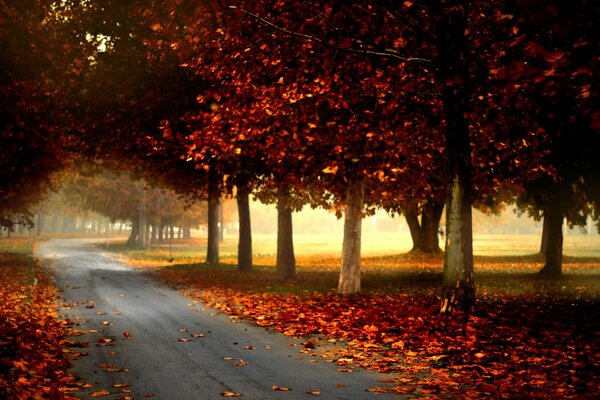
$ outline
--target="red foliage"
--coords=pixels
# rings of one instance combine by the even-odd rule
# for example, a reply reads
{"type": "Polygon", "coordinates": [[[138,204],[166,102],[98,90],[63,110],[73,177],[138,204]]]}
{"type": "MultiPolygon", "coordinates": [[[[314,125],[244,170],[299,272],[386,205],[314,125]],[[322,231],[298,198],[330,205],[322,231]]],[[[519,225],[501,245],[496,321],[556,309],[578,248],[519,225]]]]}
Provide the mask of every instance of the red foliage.
{"type": "MultiPolygon", "coordinates": [[[[293,337],[310,337],[300,352],[322,357],[348,371],[357,366],[391,373],[392,391],[444,398],[458,395],[462,398],[479,398],[493,395],[499,398],[595,398],[600,387],[597,373],[600,362],[600,340],[594,332],[598,332],[597,303],[582,301],[575,304],[542,294],[533,296],[484,294],[477,311],[472,315],[457,315],[451,318],[438,315],[439,300],[433,291],[424,290],[414,295],[397,291],[356,296],[340,296],[333,293],[305,293],[299,295],[242,291],[234,285],[204,286],[197,277],[170,270],[161,275],[168,281],[188,288],[187,294],[229,314],[253,321],[260,326],[276,330],[293,337]]],[[[372,388],[373,392],[391,391],[383,388],[372,388]]]]}
{"type": "Polygon", "coordinates": [[[33,263],[28,257],[2,254],[0,258],[0,397],[14,399],[73,399],[67,392],[76,389],[74,378],[67,374],[68,363],[62,353],[67,342],[64,338],[68,323],[57,319],[55,302],[57,290],[50,282],[46,274],[34,264],[29,270],[26,266],[33,263]]]}

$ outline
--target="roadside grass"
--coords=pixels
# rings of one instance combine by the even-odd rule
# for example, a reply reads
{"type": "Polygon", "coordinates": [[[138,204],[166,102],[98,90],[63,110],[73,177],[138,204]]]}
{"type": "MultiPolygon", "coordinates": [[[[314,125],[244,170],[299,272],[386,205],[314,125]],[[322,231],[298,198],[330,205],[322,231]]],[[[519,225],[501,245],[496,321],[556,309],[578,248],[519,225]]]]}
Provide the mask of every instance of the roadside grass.
{"type": "Polygon", "coordinates": [[[74,378],[67,374],[68,362],[64,357],[67,322],[59,320],[56,311],[56,298],[59,292],[53,285],[48,272],[43,269],[32,255],[34,243],[30,238],[1,238],[0,243],[0,398],[15,399],[39,399],[43,398],[62,399],[72,398],[66,392],[75,386],[74,378]]]}
{"type": "MultiPolygon", "coordinates": [[[[193,284],[205,287],[218,286],[253,292],[326,292],[336,289],[341,259],[338,255],[319,252],[310,255],[310,246],[302,247],[303,253],[297,254],[297,276],[292,281],[281,281],[275,272],[276,256],[268,252],[262,242],[254,245],[253,271],[242,273],[237,271],[236,245],[234,237],[228,237],[220,246],[220,266],[210,266],[205,263],[206,239],[177,240],[171,246],[167,243],[153,245],[146,249],[129,248],[121,241],[101,245],[102,249],[120,254],[126,263],[142,268],[164,268],[188,273],[193,284]]],[[[580,257],[564,256],[563,276],[556,278],[541,276],[537,274],[545,262],[541,254],[522,255],[475,256],[475,278],[479,295],[512,295],[543,294],[568,298],[600,298],[600,257],[580,257]]],[[[399,254],[369,256],[363,257],[361,264],[363,291],[396,291],[413,292],[437,290],[441,284],[443,264],[443,254],[432,255],[421,253],[407,252],[399,254]]],[[[505,245],[509,246],[511,237],[505,245]]]]}
{"type": "Polygon", "coordinates": [[[357,366],[389,373],[392,388],[372,388],[373,393],[392,392],[415,398],[453,399],[458,398],[570,398],[595,399],[600,387],[600,257],[564,257],[564,276],[552,279],[538,274],[544,258],[537,254],[475,256],[477,306],[473,314],[447,318],[438,315],[443,256],[412,253],[364,256],[362,262],[362,296],[340,296],[335,293],[341,260],[337,254],[297,252],[297,278],[290,281],[278,280],[275,270],[275,255],[255,245],[254,268],[251,272],[237,272],[234,241],[225,242],[221,249],[221,264],[216,266],[205,265],[203,241],[191,241],[185,245],[172,247],[173,263],[167,260],[168,248],[164,245],[141,251],[111,245],[110,251],[116,250],[133,265],[146,269],[201,304],[220,309],[234,319],[246,319],[266,328],[277,330],[287,335],[306,338],[306,345],[300,351],[302,357],[321,357],[338,365],[339,371],[350,372],[357,366]]]}

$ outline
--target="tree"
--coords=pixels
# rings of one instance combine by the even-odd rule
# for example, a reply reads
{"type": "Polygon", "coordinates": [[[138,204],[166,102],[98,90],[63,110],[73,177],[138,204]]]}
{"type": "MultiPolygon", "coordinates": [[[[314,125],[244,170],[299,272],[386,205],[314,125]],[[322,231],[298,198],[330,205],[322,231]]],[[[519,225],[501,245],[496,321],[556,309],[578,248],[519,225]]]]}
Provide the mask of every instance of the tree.
{"type": "Polygon", "coordinates": [[[537,148],[533,171],[520,179],[524,191],[519,200],[519,205],[539,220],[543,218],[547,242],[541,243],[547,260],[540,273],[559,276],[562,271],[562,228],[565,217],[570,226],[584,225],[599,201],[596,189],[600,167],[594,148],[599,144],[600,119],[593,71],[597,69],[598,18],[600,11],[594,2],[584,1],[573,4],[557,1],[546,3],[542,8],[535,0],[514,4],[511,24],[514,31],[519,33],[506,47],[502,54],[500,67],[493,71],[495,80],[504,84],[499,92],[506,97],[502,104],[512,113],[521,117],[520,124],[532,132],[526,143],[537,148]]]}
{"type": "Polygon", "coordinates": [[[1,2],[0,7],[0,43],[3,49],[0,63],[0,225],[11,228],[17,219],[25,223],[31,223],[30,207],[39,201],[52,186],[51,174],[70,162],[65,147],[67,141],[65,132],[68,128],[67,117],[63,112],[62,102],[55,89],[51,75],[53,34],[45,24],[52,1],[24,1],[20,2],[1,2]]]}

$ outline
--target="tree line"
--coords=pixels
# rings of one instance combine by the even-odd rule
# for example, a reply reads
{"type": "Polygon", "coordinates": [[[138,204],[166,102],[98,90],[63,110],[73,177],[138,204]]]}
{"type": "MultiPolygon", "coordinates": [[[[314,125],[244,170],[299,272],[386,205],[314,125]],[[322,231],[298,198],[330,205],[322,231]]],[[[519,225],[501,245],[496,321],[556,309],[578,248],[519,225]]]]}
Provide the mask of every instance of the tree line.
{"type": "Polygon", "coordinates": [[[76,157],[127,164],[134,173],[208,203],[208,263],[218,263],[218,205],[223,195],[236,197],[240,217],[239,270],[252,269],[249,197],[278,205],[278,270],[283,278],[292,278],[295,270],[292,235],[292,213],[307,205],[334,210],[345,222],[339,293],[360,292],[360,235],[362,218],[378,208],[405,215],[417,249],[438,252],[437,236],[442,210],[446,208],[442,312],[471,309],[474,299],[471,207],[494,211],[511,202],[543,222],[547,232],[546,261],[542,273],[561,274],[563,220],[572,225],[584,224],[589,215],[599,221],[600,167],[595,151],[600,143],[598,101],[598,6],[592,1],[568,2],[451,0],[439,1],[371,2],[273,0],[258,2],[241,0],[200,2],[181,0],[157,3],[150,1],[49,1],[3,2],[2,18],[20,21],[19,26],[2,24],[0,36],[8,54],[3,56],[2,99],[10,123],[2,126],[3,152],[21,179],[2,185],[2,213],[19,213],[32,191],[18,192],[25,184],[44,188],[44,177],[30,173],[58,169],[76,157]]]}

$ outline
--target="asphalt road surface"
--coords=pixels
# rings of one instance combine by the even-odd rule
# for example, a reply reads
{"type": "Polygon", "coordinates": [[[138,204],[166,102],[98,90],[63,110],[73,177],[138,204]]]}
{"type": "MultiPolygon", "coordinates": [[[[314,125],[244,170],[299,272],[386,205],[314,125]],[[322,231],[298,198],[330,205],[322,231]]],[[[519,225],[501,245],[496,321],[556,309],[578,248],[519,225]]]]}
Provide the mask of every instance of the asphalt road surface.
{"type": "Polygon", "coordinates": [[[72,373],[94,387],[73,394],[78,397],[107,399],[152,398],[171,400],[189,400],[222,399],[225,392],[238,393],[242,399],[372,399],[392,396],[378,396],[365,390],[386,385],[377,381],[387,377],[357,368],[351,373],[338,371],[340,367],[320,357],[313,357],[299,352],[303,347],[298,339],[292,339],[245,322],[240,322],[181,295],[137,269],[121,264],[115,255],[89,245],[90,239],[59,239],[38,244],[37,255],[46,259],[55,274],[57,286],[62,289],[62,296],[68,306],[60,312],[76,323],[75,328],[84,331],[82,335],[71,339],[77,342],[89,342],[88,348],[70,348],[76,352],[90,353],[73,361],[72,373]],[[103,390],[110,391],[109,395],[94,398],[90,395],[103,390]],[[273,390],[273,386],[292,389],[288,391],[273,390]]]}

